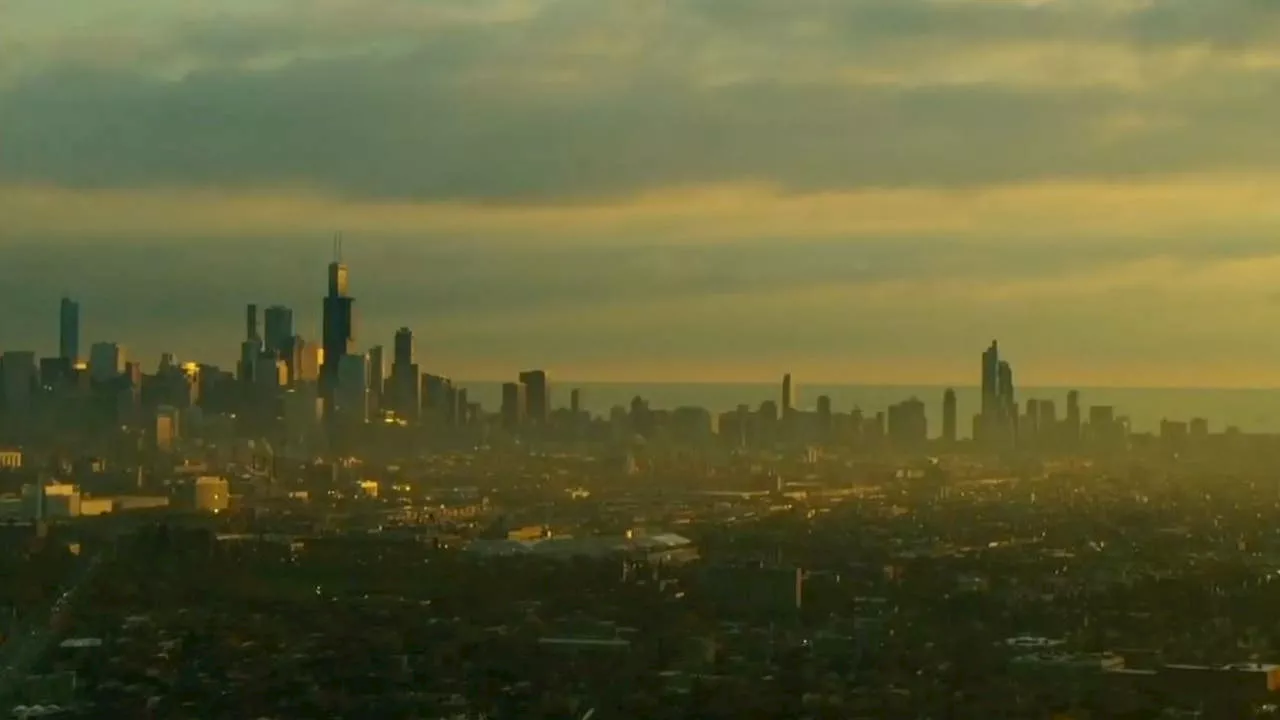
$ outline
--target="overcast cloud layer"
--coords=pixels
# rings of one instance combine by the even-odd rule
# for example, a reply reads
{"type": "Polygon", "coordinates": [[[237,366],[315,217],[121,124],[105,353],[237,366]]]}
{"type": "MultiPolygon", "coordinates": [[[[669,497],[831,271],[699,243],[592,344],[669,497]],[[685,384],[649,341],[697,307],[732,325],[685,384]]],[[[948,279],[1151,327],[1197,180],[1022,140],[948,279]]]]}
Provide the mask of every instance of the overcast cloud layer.
{"type": "Polygon", "coordinates": [[[1041,383],[1280,384],[1280,308],[1272,281],[1280,270],[1280,135],[1271,127],[1280,105],[1280,4],[1262,0],[307,0],[228,0],[191,7],[165,0],[4,0],[0,15],[0,235],[13,261],[0,268],[3,346],[52,347],[54,302],[62,289],[85,297],[88,340],[111,336],[149,355],[168,348],[225,360],[233,354],[242,302],[288,302],[313,324],[330,232],[345,229],[368,344],[386,342],[397,325],[415,325],[443,373],[493,377],[533,363],[579,378],[769,378],[785,370],[834,381],[947,382],[971,380],[975,353],[995,335],[1021,359],[1021,377],[1041,383]]]}

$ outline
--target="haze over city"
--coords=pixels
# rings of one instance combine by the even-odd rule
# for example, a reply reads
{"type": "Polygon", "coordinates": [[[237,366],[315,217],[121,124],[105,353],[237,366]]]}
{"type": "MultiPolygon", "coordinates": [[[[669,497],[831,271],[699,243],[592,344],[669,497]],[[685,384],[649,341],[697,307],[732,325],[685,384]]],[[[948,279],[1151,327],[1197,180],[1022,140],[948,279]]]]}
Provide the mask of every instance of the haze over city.
{"type": "Polygon", "coordinates": [[[1280,133],[1280,2],[1246,0],[0,0],[0,717],[20,719],[285,720],[1280,720],[1280,133]]]}
{"type": "Polygon", "coordinates": [[[0,308],[3,345],[52,351],[49,310],[64,291],[82,301],[86,339],[124,341],[140,359],[171,351],[184,358],[233,363],[241,308],[250,299],[296,307],[303,332],[319,327],[317,269],[329,260],[331,233],[343,229],[359,307],[359,343],[383,342],[402,324],[412,325],[432,363],[459,377],[498,379],[535,364],[572,379],[773,381],[786,370],[813,382],[970,383],[974,348],[997,336],[1018,355],[1026,385],[1257,386],[1280,385],[1280,308],[1276,292],[1280,143],[1266,121],[1277,110],[1277,8],[1246,0],[1119,2],[631,0],[254,0],[192,5],[154,0],[9,0],[0,11],[0,308]]]}

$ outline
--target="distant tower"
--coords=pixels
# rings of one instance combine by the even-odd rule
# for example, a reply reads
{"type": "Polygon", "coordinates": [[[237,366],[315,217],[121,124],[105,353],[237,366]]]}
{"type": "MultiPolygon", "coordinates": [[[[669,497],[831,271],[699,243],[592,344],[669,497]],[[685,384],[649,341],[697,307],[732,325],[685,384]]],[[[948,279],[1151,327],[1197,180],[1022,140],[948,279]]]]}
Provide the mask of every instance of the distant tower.
{"type": "Polygon", "coordinates": [[[264,327],[264,348],[266,352],[274,356],[279,357],[286,355],[291,348],[294,331],[294,321],[292,309],[279,305],[273,305],[266,308],[263,315],[264,327]]]}
{"type": "Polygon", "coordinates": [[[792,375],[788,373],[783,376],[781,404],[780,411],[783,418],[789,417],[795,411],[795,389],[793,383],[792,375]]]}
{"type": "Polygon", "coordinates": [[[59,332],[59,356],[73,364],[79,361],[80,333],[80,308],[79,303],[67,297],[62,297],[60,307],[59,332]]]}
{"type": "Polygon", "coordinates": [[[570,397],[570,410],[576,417],[582,410],[581,404],[582,396],[582,392],[580,388],[575,388],[571,390],[570,397]]]}
{"type": "Polygon", "coordinates": [[[1008,362],[1000,360],[997,341],[993,341],[982,357],[982,393],[980,419],[974,430],[980,431],[980,440],[985,444],[1004,444],[1015,440],[1019,415],[1014,388],[1012,367],[1008,362]]]}
{"type": "Polygon", "coordinates": [[[260,341],[261,337],[259,333],[258,324],[258,308],[256,304],[248,304],[246,310],[246,330],[245,339],[248,341],[260,341]]]}
{"type": "Polygon", "coordinates": [[[396,331],[394,342],[393,353],[393,366],[398,365],[408,366],[414,363],[415,352],[414,347],[414,336],[412,330],[406,327],[403,327],[396,331]]]}
{"type": "Polygon", "coordinates": [[[523,424],[525,407],[527,403],[526,388],[524,384],[516,382],[503,383],[502,390],[501,415],[503,427],[508,430],[515,430],[523,424]]]}
{"type": "Polygon", "coordinates": [[[405,326],[395,332],[390,378],[386,391],[389,409],[393,410],[398,416],[407,421],[418,419],[421,411],[420,402],[420,374],[419,367],[415,362],[414,336],[412,330],[405,326]]]}
{"type": "Polygon", "coordinates": [[[358,426],[368,421],[369,414],[368,395],[368,359],[364,354],[349,353],[343,356],[337,373],[334,400],[335,417],[346,427],[358,426]]]}
{"type": "Polygon", "coordinates": [[[1015,392],[1013,372],[1011,365],[1007,362],[1001,361],[998,368],[999,382],[999,411],[1007,424],[1015,422],[1018,416],[1018,407],[1015,392]]]}
{"type": "Polygon", "coordinates": [[[325,412],[328,416],[334,408],[338,373],[344,357],[351,353],[354,336],[353,298],[349,295],[347,266],[341,262],[341,235],[335,237],[334,250],[334,260],[328,265],[328,288],[322,304],[322,334],[323,362],[320,373],[320,383],[325,412]]]}
{"type": "Polygon", "coordinates": [[[376,413],[383,409],[383,395],[386,377],[386,371],[383,345],[377,345],[369,349],[368,356],[368,374],[369,406],[371,412],[376,413]]]}
{"type": "Polygon", "coordinates": [[[947,443],[952,444],[957,441],[957,397],[954,389],[949,388],[944,392],[943,405],[943,426],[942,439],[947,443]]]}
{"type": "Polygon", "coordinates": [[[1064,433],[1066,441],[1073,446],[1079,441],[1081,434],[1081,424],[1080,395],[1077,390],[1070,390],[1067,397],[1066,419],[1064,433]]]}
{"type": "Polygon", "coordinates": [[[104,382],[115,379],[124,372],[127,354],[124,348],[117,343],[99,342],[94,344],[90,347],[89,360],[89,370],[91,378],[97,382],[104,382]]]}
{"type": "Polygon", "coordinates": [[[994,339],[982,356],[981,387],[981,415],[989,421],[998,415],[999,401],[999,369],[1000,365],[998,343],[994,339]]]}
{"type": "Polygon", "coordinates": [[[547,373],[541,370],[531,370],[519,373],[518,379],[520,384],[525,387],[525,399],[527,404],[524,416],[531,422],[537,424],[545,424],[549,418],[550,410],[550,390],[547,373]]]}

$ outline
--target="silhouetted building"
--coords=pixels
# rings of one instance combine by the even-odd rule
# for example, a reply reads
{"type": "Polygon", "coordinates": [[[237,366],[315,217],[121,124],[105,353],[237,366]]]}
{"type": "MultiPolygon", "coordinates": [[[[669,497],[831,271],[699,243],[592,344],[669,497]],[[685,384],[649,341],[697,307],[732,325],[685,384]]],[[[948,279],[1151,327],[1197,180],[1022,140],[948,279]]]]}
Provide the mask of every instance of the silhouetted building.
{"type": "Polygon", "coordinates": [[[334,398],[335,416],[343,426],[363,425],[368,419],[368,362],[365,354],[343,354],[338,370],[334,398]]]}
{"type": "Polygon", "coordinates": [[[887,418],[887,433],[895,448],[907,450],[919,450],[927,443],[927,424],[925,404],[915,397],[894,405],[890,406],[887,418]]]}
{"type": "Polygon", "coordinates": [[[1061,428],[1058,422],[1055,403],[1051,400],[1040,400],[1037,407],[1037,415],[1036,428],[1041,446],[1052,448],[1056,447],[1060,444],[1061,436],[1061,428]]]}
{"type": "Polygon", "coordinates": [[[1092,406],[1089,410],[1089,418],[1087,435],[1091,449],[1106,452],[1113,452],[1123,449],[1127,442],[1127,428],[1124,419],[1116,417],[1113,406],[1092,406]]]}
{"type": "Polygon", "coordinates": [[[573,388],[570,393],[570,410],[575,416],[581,413],[582,409],[581,400],[582,402],[582,392],[580,388],[573,388]]]}
{"type": "Polygon", "coordinates": [[[39,378],[40,384],[49,389],[65,388],[73,385],[76,378],[76,373],[72,359],[65,357],[58,357],[54,358],[41,358],[39,365],[39,378]]]}
{"type": "Polygon", "coordinates": [[[994,340],[982,356],[981,387],[981,400],[980,413],[983,418],[989,421],[1000,413],[999,370],[1000,365],[998,343],[994,340]]]}
{"type": "Polygon", "coordinates": [[[246,310],[246,328],[245,337],[246,341],[254,341],[260,344],[261,340],[261,335],[259,334],[258,319],[258,309],[257,305],[252,303],[247,305],[246,310]]]}
{"type": "Polygon", "coordinates": [[[771,424],[776,424],[780,418],[779,405],[775,402],[770,400],[762,402],[757,411],[758,417],[762,423],[771,424]]]}
{"type": "Polygon", "coordinates": [[[1020,413],[1018,409],[1014,387],[1012,366],[1007,362],[1000,360],[998,344],[994,339],[982,357],[982,392],[980,413],[975,423],[975,437],[988,447],[1007,447],[1016,440],[1020,413]]]}
{"type": "Polygon", "coordinates": [[[1066,417],[1062,431],[1063,439],[1069,447],[1075,447],[1079,442],[1081,437],[1082,421],[1079,392],[1075,390],[1070,390],[1067,397],[1066,417]]]}
{"type": "Polygon", "coordinates": [[[518,377],[519,383],[525,387],[525,417],[529,422],[541,425],[546,423],[550,415],[550,391],[547,373],[541,370],[522,371],[518,377]]]}
{"type": "Polygon", "coordinates": [[[456,392],[451,379],[431,374],[423,374],[421,382],[421,399],[423,412],[422,417],[436,423],[450,425],[455,421],[457,413],[456,402],[456,392]]]}
{"type": "Polygon", "coordinates": [[[323,363],[320,369],[321,394],[327,416],[334,406],[334,393],[338,384],[338,376],[344,357],[350,354],[354,338],[354,299],[349,295],[348,268],[336,257],[328,266],[328,290],[322,304],[322,333],[323,363]]]}
{"type": "Polygon", "coordinates": [[[527,400],[525,386],[518,382],[509,382],[502,385],[502,399],[501,414],[503,427],[509,430],[515,430],[523,424],[527,400]]]}
{"type": "Polygon", "coordinates": [[[1013,381],[1012,366],[1007,362],[1000,360],[998,344],[994,339],[982,356],[982,369],[981,406],[979,415],[975,419],[974,425],[975,439],[989,447],[1008,447],[1016,440],[1020,418],[1013,381]]]}
{"type": "Polygon", "coordinates": [[[1011,425],[1013,420],[1018,414],[1018,408],[1015,391],[1012,366],[1007,361],[1001,361],[999,365],[999,389],[1000,411],[1006,423],[1011,425]]]}
{"type": "Polygon", "coordinates": [[[796,402],[795,389],[793,382],[792,375],[790,373],[783,375],[782,386],[782,392],[780,409],[782,418],[786,419],[790,417],[796,408],[796,402]]]}
{"type": "Polygon", "coordinates": [[[393,352],[393,366],[398,365],[403,365],[407,366],[415,363],[414,336],[412,330],[406,327],[401,327],[395,334],[393,352]]]}
{"type": "Polygon", "coordinates": [[[89,364],[90,377],[96,382],[107,382],[114,379],[124,372],[126,361],[126,354],[124,348],[117,343],[99,342],[92,345],[90,349],[89,364]]]}
{"type": "Polygon", "coordinates": [[[1209,434],[1209,421],[1204,418],[1194,418],[1190,421],[1189,428],[1189,433],[1192,438],[1206,438],[1209,434]]]}
{"type": "Polygon", "coordinates": [[[468,425],[472,420],[472,412],[471,403],[469,402],[468,393],[466,388],[455,388],[454,393],[454,400],[456,409],[455,414],[455,423],[458,425],[468,425]]]}
{"type": "Polygon", "coordinates": [[[419,419],[421,410],[420,393],[420,375],[419,366],[414,361],[414,340],[413,333],[408,327],[402,327],[395,334],[393,349],[393,359],[389,381],[386,390],[386,404],[401,418],[407,421],[419,419]]]}
{"type": "Polygon", "coordinates": [[[288,372],[288,383],[293,385],[318,381],[321,364],[322,348],[312,341],[308,341],[300,335],[294,335],[290,341],[288,351],[284,358],[288,372]]]}
{"type": "Polygon", "coordinates": [[[1185,451],[1188,443],[1189,429],[1188,423],[1184,421],[1175,421],[1163,418],[1160,425],[1160,440],[1165,451],[1172,454],[1176,454],[1185,451]]]}
{"type": "Polygon", "coordinates": [[[255,376],[255,371],[260,353],[260,347],[257,340],[250,338],[241,342],[239,358],[237,365],[237,379],[243,384],[251,384],[255,376]]]}
{"type": "Polygon", "coordinates": [[[957,419],[958,415],[957,396],[954,389],[949,388],[944,392],[943,405],[943,420],[942,437],[943,441],[950,444],[956,442],[958,438],[957,419]]]}
{"type": "Polygon", "coordinates": [[[80,358],[80,308],[79,303],[67,297],[62,297],[60,306],[59,327],[59,357],[69,360],[74,365],[80,358]]]}
{"type": "Polygon", "coordinates": [[[295,332],[293,312],[291,308],[279,305],[273,305],[266,308],[264,312],[264,335],[263,339],[265,352],[278,357],[284,357],[290,349],[295,332]]]}
{"type": "Polygon", "coordinates": [[[386,379],[386,370],[383,345],[375,345],[368,351],[369,378],[369,406],[371,414],[375,414],[383,410],[383,397],[386,379]]]}
{"type": "Polygon", "coordinates": [[[817,398],[816,407],[816,420],[819,433],[824,441],[827,439],[833,427],[832,402],[830,397],[826,395],[822,395],[817,398]]]}

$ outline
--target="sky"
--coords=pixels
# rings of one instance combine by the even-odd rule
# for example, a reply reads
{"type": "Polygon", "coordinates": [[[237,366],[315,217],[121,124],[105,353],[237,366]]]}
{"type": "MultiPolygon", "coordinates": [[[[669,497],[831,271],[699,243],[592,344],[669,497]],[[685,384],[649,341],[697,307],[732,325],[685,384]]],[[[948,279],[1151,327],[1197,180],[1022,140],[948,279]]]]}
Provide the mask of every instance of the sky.
{"type": "Polygon", "coordinates": [[[397,326],[414,327],[423,366],[459,378],[504,378],[527,366],[576,380],[772,380],[788,371],[813,383],[976,383],[980,351],[997,336],[1024,384],[1280,387],[1280,66],[1280,4],[1264,0],[224,0],[0,0],[0,348],[55,351],[57,300],[65,292],[83,301],[84,341],[117,340],[149,366],[163,352],[230,363],[241,338],[245,302],[294,306],[302,335],[316,337],[332,234],[341,230],[359,316],[358,345],[389,344],[397,326]]]}

